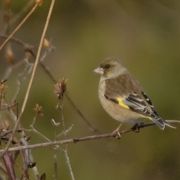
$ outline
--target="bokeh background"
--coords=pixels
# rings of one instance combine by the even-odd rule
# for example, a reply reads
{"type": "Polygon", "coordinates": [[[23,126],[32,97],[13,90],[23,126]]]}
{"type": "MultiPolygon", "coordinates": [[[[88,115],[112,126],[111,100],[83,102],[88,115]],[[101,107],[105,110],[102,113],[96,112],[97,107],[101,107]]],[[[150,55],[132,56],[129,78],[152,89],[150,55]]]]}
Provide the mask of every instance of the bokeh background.
{"type": "MultiPolygon", "coordinates": [[[[99,77],[93,73],[93,69],[105,58],[111,56],[118,56],[133,74],[143,84],[144,88],[151,98],[162,117],[169,119],[180,119],[180,13],[180,1],[176,0],[110,0],[64,0],[57,1],[55,7],[48,32],[48,37],[56,48],[46,59],[46,64],[57,79],[61,79],[64,77],[68,79],[68,92],[76,104],[87,118],[102,132],[110,132],[119,124],[106,114],[100,105],[97,94],[97,89],[99,77]]],[[[110,180],[114,179],[133,180],[170,180],[180,180],[180,126],[178,128],[174,130],[168,128],[162,131],[155,127],[144,129],[139,133],[133,133],[125,136],[120,141],[109,139],[92,141],[69,145],[68,149],[74,174],[77,180],[110,180]]],[[[60,114],[55,109],[57,102],[56,96],[54,94],[54,86],[45,73],[39,68],[36,76],[25,113],[23,117],[23,125],[28,126],[31,122],[34,114],[33,110],[34,104],[38,103],[42,105],[44,109],[44,116],[36,125],[38,129],[49,137],[53,139],[56,131],[61,132],[63,127],[53,128],[51,121],[52,118],[58,120],[60,114]]],[[[39,8],[17,33],[16,36],[24,41],[38,46],[39,39],[47,13],[50,1],[45,1],[43,5],[39,8]]],[[[64,107],[64,116],[67,129],[73,124],[73,128],[68,134],[69,137],[79,137],[92,134],[76,112],[65,98],[64,107]]],[[[53,156],[54,150],[50,148],[32,150],[40,172],[46,172],[48,179],[53,179],[53,156]]],[[[69,180],[70,178],[65,159],[62,150],[57,150],[59,179],[69,180]]],[[[16,70],[8,81],[8,98],[10,99],[16,88],[16,76],[21,69],[16,70]]],[[[27,1],[20,1],[14,0],[12,6],[12,12],[15,16],[22,10],[27,1]]],[[[2,78],[8,65],[4,60],[3,54],[1,51],[0,74],[2,78]]],[[[29,77],[28,75],[17,101],[21,102],[24,94],[29,77]]],[[[31,142],[40,142],[42,139],[32,134],[31,142]]],[[[20,57],[22,52],[17,50],[16,56],[20,57]]],[[[1,31],[3,28],[3,23],[1,18],[1,31]]],[[[1,10],[3,10],[2,2],[1,5],[1,10]]]]}

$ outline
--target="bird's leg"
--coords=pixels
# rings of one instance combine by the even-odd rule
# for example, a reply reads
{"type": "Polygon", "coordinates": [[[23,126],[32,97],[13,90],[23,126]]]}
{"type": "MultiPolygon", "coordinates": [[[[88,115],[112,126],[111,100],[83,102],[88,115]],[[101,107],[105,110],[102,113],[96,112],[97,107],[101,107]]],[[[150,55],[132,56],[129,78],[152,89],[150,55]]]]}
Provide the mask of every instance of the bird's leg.
{"type": "Polygon", "coordinates": [[[139,122],[141,123],[135,123],[137,124],[133,125],[132,129],[131,127],[132,131],[134,131],[135,133],[139,133],[141,128],[144,127],[145,123],[143,122],[139,122]]]}
{"type": "Polygon", "coordinates": [[[112,134],[113,134],[115,138],[120,139],[121,137],[120,131],[119,131],[121,127],[122,124],[119,124],[117,128],[114,130],[113,130],[112,134]]]}
{"type": "Polygon", "coordinates": [[[149,123],[139,122],[141,123],[137,123],[131,128],[132,130],[133,131],[137,133],[139,133],[141,128],[150,127],[148,126],[153,126],[156,124],[154,123],[149,123]]]}

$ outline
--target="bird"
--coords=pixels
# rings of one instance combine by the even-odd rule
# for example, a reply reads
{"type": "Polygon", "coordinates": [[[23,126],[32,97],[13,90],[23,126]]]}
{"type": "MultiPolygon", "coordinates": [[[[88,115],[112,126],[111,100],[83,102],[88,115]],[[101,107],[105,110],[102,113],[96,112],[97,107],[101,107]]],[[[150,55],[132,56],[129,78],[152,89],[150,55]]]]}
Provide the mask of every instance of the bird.
{"type": "Polygon", "coordinates": [[[105,111],[114,119],[118,121],[122,124],[124,123],[133,124],[132,128],[133,127],[139,128],[143,121],[141,120],[144,119],[151,120],[151,123],[156,124],[160,129],[164,130],[166,126],[173,128],[166,120],[162,118],[156,110],[150,98],[144,91],[141,85],[131,74],[126,67],[122,65],[119,58],[115,57],[111,57],[105,59],[98,67],[94,69],[94,72],[100,75],[99,85],[98,90],[98,94],[100,102],[105,111]]]}

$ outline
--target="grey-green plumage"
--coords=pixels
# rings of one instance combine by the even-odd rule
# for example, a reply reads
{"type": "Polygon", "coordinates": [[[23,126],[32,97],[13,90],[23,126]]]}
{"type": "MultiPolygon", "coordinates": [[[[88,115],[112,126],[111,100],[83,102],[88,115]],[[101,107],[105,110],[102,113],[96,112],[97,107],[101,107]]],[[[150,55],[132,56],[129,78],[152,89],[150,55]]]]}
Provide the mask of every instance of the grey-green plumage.
{"type": "Polygon", "coordinates": [[[162,129],[164,129],[166,125],[170,126],[162,119],[156,111],[151,101],[148,96],[144,93],[142,88],[137,80],[135,80],[125,67],[121,64],[117,58],[109,58],[104,61],[95,71],[96,73],[101,74],[99,85],[99,98],[101,103],[103,107],[110,116],[117,120],[121,122],[130,122],[136,124],[140,118],[147,118],[151,120],[155,123],[162,129]]]}
{"type": "Polygon", "coordinates": [[[118,76],[114,78],[108,79],[105,80],[106,84],[106,88],[105,92],[107,95],[109,94],[120,95],[120,93],[123,97],[123,95],[127,95],[131,93],[140,93],[141,91],[139,87],[140,87],[138,82],[131,77],[129,73],[125,73],[127,74],[123,74],[118,76]]]}

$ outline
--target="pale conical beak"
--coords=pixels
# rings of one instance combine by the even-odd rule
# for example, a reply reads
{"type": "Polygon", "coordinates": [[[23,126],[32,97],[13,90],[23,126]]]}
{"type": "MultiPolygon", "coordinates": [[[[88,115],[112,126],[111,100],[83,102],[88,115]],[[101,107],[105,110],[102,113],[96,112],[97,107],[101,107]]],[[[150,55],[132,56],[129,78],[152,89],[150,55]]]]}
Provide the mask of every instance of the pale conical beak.
{"type": "Polygon", "coordinates": [[[104,73],[104,69],[100,67],[96,67],[98,68],[94,69],[94,72],[98,74],[103,75],[104,73]]]}

